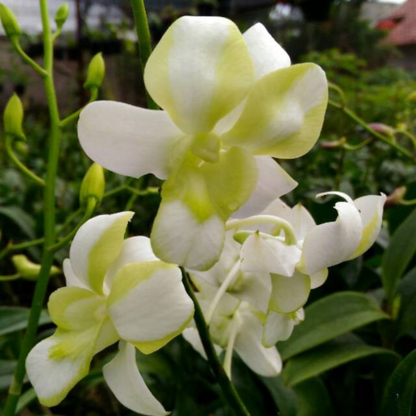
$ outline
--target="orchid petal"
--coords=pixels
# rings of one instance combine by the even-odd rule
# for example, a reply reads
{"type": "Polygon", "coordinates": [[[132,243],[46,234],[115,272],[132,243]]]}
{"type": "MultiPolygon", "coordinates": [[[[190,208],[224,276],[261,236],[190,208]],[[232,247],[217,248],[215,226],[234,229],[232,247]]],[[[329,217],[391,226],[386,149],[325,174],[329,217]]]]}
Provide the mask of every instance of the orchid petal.
{"type": "Polygon", "coordinates": [[[72,268],[75,274],[81,282],[94,291],[99,294],[103,294],[103,284],[106,272],[112,263],[117,258],[121,251],[124,239],[124,235],[128,222],[134,214],[130,212],[117,213],[117,214],[97,216],[85,223],[78,231],[72,243],[70,250],[70,259],[72,268]]]}
{"type": "Polygon", "coordinates": [[[291,277],[286,277],[273,274],[271,275],[272,279],[272,290],[270,300],[269,309],[279,313],[289,313],[294,312],[302,307],[307,301],[310,291],[310,280],[308,276],[302,274],[295,270],[295,274],[291,277]]]}
{"type": "Polygon", "coordinates": [[[383,207],[387,197],[384,195],[371,195],[362,197],[355,200],[354,204],[360,212],[363,227],[363,231],[360,243],[349,259],[350,260],[361,255],[369,249],[373,245],[379,234],[381,228],[383,213],[383,207]]]}
{"type": "Polygon", "coordinates": [[[327,268],[325,268],[320,271],[310,275],[311,285],[311,289],[315,289],[318,288],[323,285],[326,281],[328,277],[328,273],[329,273],[327,268]]]}
{"type": "Polygon", "coordinates": [[[254,77],[254,69],[247,46],[236,25],[228,19],[217,17],[202,17],[186,16],[174,21],[152,53],[147,63],[144,76],[146,87],[153,99],[166,111],[181,130],[187,133],[201,133],[211,131],[217,122],[237,106],[246,96],[252,85],[254,77]]]}
{"type": "Polygon", "coordinates": [[[120,403],[132,411],[145,415],[154,416],[162,416],[170,414],[163,407],[159,401],[155,398],[145,383],[141,375],[137,366],[135,349],[133,345],[120,341],[118,354],[107,364],[103,368],[103,375],[108,385],[120,403]]]}
{"type": "Polygon", "coordinates": [[[338,217],[336,221],[322,224],[315,227],[308,232],[303,243],[302,257],[298,267],[302,272],[311,275],[331,266],[338,264],[350,258],[357,248],[361,239],[363,227],[359,211],[352,203],[344,202],[339,202],[334,206],[338,213],[338,217]]]}
{"type": "Polygon", "coordinates": [[[166,181],[162,189],[162,203],[154,223],[151,236],[152,247],[156,255],[164,261],[181,265],[194,270],[207,270],[213,266],[220,256],[223,247],[225,234],[225,221],[247,201],[256,184],[257,178],[257,170],[254,159],[249,153],[242,149],[234,148],[227,152],[221,153],[219,163],[201,163],[197,158],[189,158],[172,178],[166,181]]]}
{"type": "Polygon", "coordinates": [[[271,237],[266,239],[257,233],[248,237],[244,243],[241,250],[242,268],[243,272],[254,272],[273,273],[288,277],[293,275],[296,266],[301,256],[301,251],[296,245],[288,245],[279,239],[271,237]]]}
{"type": "Polygon", "coordinates": [[[235,350],[241,358],[251,370],[260,375],[266,377],[270,377],[277,376],[282,371],[282,362],[280,356],[275,347],[265,348],[261,343],[263,327],[262,329],[262,323],[257,316],[250,312],[245,312],[241,320],[242,321],[240,329],[235,342],[235,350]]]}
{"type": "Polygon", "coordinates": [[[27,358],[26,363],[26,369],[30,380],[35,390],[40,402],[45,406],[51,407],[60,403],[66,396],[71,389],[84,377],[88,374],[90,363],[92,359],[96,337],[100,327],[99,325],[84,331],[78,332],[57,330],[54,335],[40,342],[32,349],[27,358]]]}
{"type": "Polygon", "coordinates": [[[89,104],[81,113],[78,128],[78,133],[81,145],[86,154],[93,160],[109,170],[122,175],[138,178],[151,172],[160,179],[165,179],[177,160],[174,155],[180,156],[179,150],[184,143],[183,134],[171,120],[167,112],[143,109],[122,103],[107,101],[99,101],[89,104]]]}
{"type": "Polygon", "coordinates": [[[322,127],[328,99],[328,89],[325,74],[321,68],[314,64],[299,64],[273,72],[257,81],[248,96],[244,110],[240,118],[234,126],[222,136],[223,144],[227,146],[242,146],[257,155],[266,155],[286,159],[297,158],[307,153],[317,141],[322,127]]]}
{"type": "Polygon", "coordinates": [[[69,259],[65,259],[63,262],[63,271],[65,278],[66,286],[69,287],[78,287],[86,289],[88,289],[87,286],[82,283],[75,274],[72,268],[71,263],[69,259]]]}
{"type": "Polygon", "coordinates": [[[291,66],[291,59],[287,53],[273,38],[261,23],[257,23],[245,32],[243,36],[247,44],[255,69],[255,75],[256,81],[266,75],[279,69],[285,68],[291,66]]]}
{"type": "Polygon", "coordinates": [[[193,315],[194,310],[193,305],[183,286],[181,272],[177,266],[155,261],[156,262],[131,263],[124,266],[116,275],[108,300],[108,312],[121,338],[131,343],[144,353],[148,354],[161,348],[178,335],[186,328],[193,315]]]}
{"type": "MultiPolygon", "coordinates": [[[[189,343],[190,343],[194,350],[198,352],[206,361],[207,357],[200,338],[197,328],[193,327],[189,327],[184,330],[182,334],[185,340],[189,343]]],[[[222,348],[217,345],[214,344],[214,348],[216,352],[218,355],[222,352],[222,348]]]]}
{"type": "Polygon", "coordinates": [[[306,208],[305,208],[300,204],[298,204],[291,209],[291,217],[289,221],[295,231],[296,236],[298,241],[303,241],[306,235],[310,230],[316,226],[316,224],[313,218],[306,208]]]}
{"type": "Polygon", "coordinates": [[[262,340],[263,344],[266,348],[270,348],[280,341],[284,341],[288,340],[292,333],[295,325],[295,321],[293,318],[292,314],[286,314],[278,313],[273,311],[269,311],[266,320],[264,327],[262,340]]]}
{"type": "Polygon", "coordinates": [[[261,213],[272,201],[292,191],[298,185],[283,168],[270,157],[266,156],[256,156],[255,158],[259,174],[256,186],[249,199],[233,216],[235,218],[244,218],[261,213]]]}

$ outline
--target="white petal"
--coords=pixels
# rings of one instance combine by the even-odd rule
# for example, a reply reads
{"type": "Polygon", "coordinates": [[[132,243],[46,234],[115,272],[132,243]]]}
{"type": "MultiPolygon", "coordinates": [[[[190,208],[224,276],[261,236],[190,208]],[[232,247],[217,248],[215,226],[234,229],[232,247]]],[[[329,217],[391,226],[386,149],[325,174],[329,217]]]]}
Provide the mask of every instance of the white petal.
{"type": "Polygon", "coordinates": [[[261,341],[262,337],[262,324],[255,314],[248,312],[241,316],[242,323],[235,342],[235,350],[241,358],[251,370],[260,375],[266,377],[271,377],[279,375],[282,369],[282,361],[275,347],[267,348],[263,346],[261,341]]]}
{"type": "Polygon", "coordinates": [[[306,208],[305,208],[300,204],[298,204],[292,208],[291,213],[291,217],[289,221],[295,231],[296,236],[298,241],[303,241],[308,231],[310,231],[316,225],[313,218],[306,208]]]}
{"type": "Polygon", "coordinates": [[[277,276],[279,275],[272,275],[272,290],[269,307],[273,311],[281,313],[289,313],[294,312],[301,308],[307,301],[310,291],[310,280],[308,276],[302,274],[295,270],[295,274],[291,277],[277,276]]]}
{"type": "MultiPolygon", "coordinates": [[[[186,341],[191,344],[195,351],[196,351],[207,361],[207,357],[200,338],[198,331],[195,327],[191,327],[186,329],[185,329],[183,333],[182,334],[186,341]]],[[[217,354],[221,354],[222,348],[217,345],[213,344],[217,354]]]]}
{"type": "Polygon", "coordinates": [[[257,23],[245,32],[243,36],[246,42],[254,64],[256,80],[276,70],[291,66],[291,59],[287,53],[273,38],[261,23],[257,23]]]}
{"type": "Polygon", "coordinates": [[[151,243],[149,237],[140,236],[132,237],[124,240],[120,254],[110,267],[105,278],[107,285],[111,288],[113,279],[118,271],[125,265],[131,263],[153,261],[159,260],[154,254],[151,247],[151,243]]]}
{"type": "Polygon", "coordinates": [[[167,111],[178,126],[187,133],[201,133],[211,131],[217,122],[237,106],[246,96],[252,85],[254,77],[254,69],[247,46],[236,25],[229,20],[219,17],[204,17],[186,16],[174,21],[152,53],[147,63],[144,76],[146,87],[153,98],[163,109],[167,111]]]}
{"type": "Polygon", "coordinates": [[[214,215],[204,221],[199,221],[188,207],[183,202],[179,201],[163,202],[162,203],[152,229],[151,240],[153,249],[156,254],[165,261],[173,262],[184,266],[190,269],[202,270],[206,270],[213,266],[221,254],[225,233],[225,227],[223,222],[218,216],[214,215]]]}
{"type": "Polygon", "coordinates": [[[232,216],[235,218],[243,218],[258,214],[259,214],[274,200],[292,191],[297,186],[297,182],[291,178],[289,174],[276,162],[271,157],[265,156],[257,156],[255,159],[258,167],[259,175],[256,187],[251,195],[250,199],[232,216]]]}
{"type": "Polygon", "coordinates": [[[70,250],[70,259],[72,268],[75,274],[81,282],[99,294],[103,294],[103,282],[108,269],[112,263],[118,256],[121,250],[124,239],[124,234],[128,222],[134,214],[133,212],[122,212],[117,214],[107,215],[103,215],[95,217],[86,222],[78,231],[72,243],[70,250]]]}
{"type": "Polygon", "coordinates": [[[140,350],[145,353],[150,353],[161,348],[185,329],[193,316],[194,309],[192,300],[188,296],[182,283],[182,277],[180,269],[176,266],[157,261],[155,262],[131,263],[124,266],[115,277],[108,301],[108,312],[121,338],[132,343],[140,350]]]}
{"type": "Polygon", "coordinates": [[[263,238],[257,232],[248,237],[244,243],[241,250],[242,270],[246,272],[256,272],[273,273],[285,276],[292,276],[296,266],[301,256],[301,250],[294,245],[288,245],[277,238],[263,238]]]}
{"type": "Polygon", "coordinates": [[[69,259],[65,259],[63,262],[63,270],[65,278],[66,286],[69,287],[74,287],[87,288],[87,286],[81,282],[75,274],[72,268],[71,263],[69,259]]]}
{"type": "Polygon", "coordinates": [[[78,134],[82,148],[91,159],[109,170],[122,175],[138,178],[151,172],[160,179],[165,179],[175,162],[173,155],[176,151],[176,144],[183,138],[183,134],[174,124],[166,112],[143,109],[126,104],[108,101],[98,101],[88,105],[81,113],[78,125],[78,134]]]}
{"type": "Polygon", "coordinates": [[[40,402],[44,405],[50,407],[59,404],[66,396],[71,389],[84,377],[88,374],[95,343],[94,341],[99,327],[82,332],[62,331],[58,331],[52,336],[40,342],[32,349],[27,358],[26,363],[26,369],[30,380],[35,390],[40,402]],[[59,357],[54,357],[54,351],[58,348],[69,353],[61,353],[59,357]]]}
{"type": "Polygon", "coordinates": [[[290,314],[286,314],[278,313],[273,311],[269,311],[266,320],[264,327],[263,336],[263,345],[266,347],[271,347],[275,345],[278,341],[284,341],[288,340],[292,333],[295,325],[295,321],[290,314]]]}
{"type": "Polygon", "coordinates": [[[363,227],[359,211],[352,203],[344,202],[339,202],[334,206],[339,215],[336,221],[319,225],[310,230],[307,234],[303,243],[302,258],[298,267],[302,272],[310,275],[319,272],[323,269],[340,263],[349,259],[357,248],[361,239],[363,227]]]}
{"type": "Polygon", "coordinates": [[[361,240],[359,245],[349,259],[355,258],[361,255],[369,249],[375,242],[380,232],[382,221],[384,204],[386,200],[386,196],[383,194],[379,196],[377,195],[364,196],[355,200],[354,204],[357,208],[359,210],[363,226],[363,231],[361,240]]]}
{"type": "Polygon", "coordinates": [[[328,275],[328,269],[326,268],[322,270],[309,276],[311,281],[311,289],[315,289],[321,286],[326,282],[328,275]]]}
{"type": "Polygon", "coordinates": [[[145,383],[137,367],[135,349],[133,345],[124,342],[120,342],[119,347],[119,351],[115,358],[103,367],[103,375],[108,385],[120,403],[132,411],[145,415],[152,416],[162,416],[170,414],[163,407],[159,401],[154,397],[145,383]]]}

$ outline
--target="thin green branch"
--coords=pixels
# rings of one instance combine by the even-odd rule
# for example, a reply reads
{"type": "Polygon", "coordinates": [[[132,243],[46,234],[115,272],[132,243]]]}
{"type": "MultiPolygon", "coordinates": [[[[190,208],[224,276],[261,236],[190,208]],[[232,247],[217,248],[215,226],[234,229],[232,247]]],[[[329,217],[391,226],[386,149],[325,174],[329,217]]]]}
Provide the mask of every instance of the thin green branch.
{"type": "Polygon", "coordinates": [[[138,196],[142,196],[159,194],[159,188],[155,187],[149,187],[143,190],[140,190],[133,187],[127,185],[126,187],[125,185],[125,189],[134,194],[138,196]]]}
{"type": "Polygon", "coordinates": [[[193,301],[195,310],[194,319],[201,341],[209,363],[214,374],[224,393],[224,395],[229,405],[237,416],[251,416],[241,399],[226,373],[222,365],[216,352],[209,333],[209,329],[207,325],[201,308],[189,281],[189,277],[186,272],[182,269],[183,283],[188,294],[193,301]]]}
{"type": "Polygon", "coordinates": [[[23,61],[33,68],[36,72],[38,72],[40,76],[44,78],[48,76],[48,72],[37,63],[24,52],[20,45],[19,41],[17,37],[11,37],[11,42],[13,47],[17,54],[21,57],[23,61]]]}
{"type": "MultiPolygon", "coordinates": [[[[85,107],[83,107],[67,117],[63,119],[60,123],[60,127],[65,127],[78,119],[80,114],[85,107]]],[[[88,104],[96,100],[98,96],[98,89],[93,89],[91,93],[90,98],[88,102],[88,104]]]]}
{"type": "MultiPolygon", "coordinates": [[[[152,51],[152,47],[151,36],[147,18],[146,9],[145,10],[144,0],[130,0],[131,5],[134,18],[135,24],[138,40],[139,51],[142,70],[144,74],[146,64],[149,57],[152,51]]],[[[147,105],[149,109],[159,110],[159,106],[155,102],[146,90],[147,105]]]]}
{"type": "Polygon", "coordinates": [[[6,135],[5,145],[6,151],[11,160],[20,171],[24,175],[28,178],[36,183],[41,186],[45,186],[45,181],[34,173],[20,161],[14,153],[13,148],[13,137],[10,135],[6,135]]]}
{"type": "Polygon", "coordinates": [[[415,159],[415,156],[411,154],[408,150],[398,144],[393,142],[388,138],[380,134],[374,130],[362,119],[357,115],[349,108],[346,106],[336,102],[330,99],[328,104],[340,110],[355,122],[361,126],[369,133],[379,140],[385,143],[407,157],[413,160],[415,159]]]}

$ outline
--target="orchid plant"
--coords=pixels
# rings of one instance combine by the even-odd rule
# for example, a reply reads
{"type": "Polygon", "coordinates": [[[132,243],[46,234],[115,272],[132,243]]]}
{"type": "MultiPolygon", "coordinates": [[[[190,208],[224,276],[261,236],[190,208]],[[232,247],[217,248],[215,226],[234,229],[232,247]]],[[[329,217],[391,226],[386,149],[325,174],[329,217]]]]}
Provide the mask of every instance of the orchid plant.
{"type": "MultiPolygon", "coordinates": [[[[353,200],[342,192],[327,192],[317,197],[333,195],[344,199],[334,205],[338,215],[336,221],[317,225],[308,211],[299,204],[291,208],[280,199],[298,185],[274,159],[298,159],[312,149],[320,135],[328,101],[328,85],[324,71],[313,63],[291,65],[291,58],[260,23],[241,33],[235,24],[226,18],[186,16],[174,21],[150,56],[145,56],[144,43],[148,34],[143,2],[132,0],[135,16],[145,27],[139,26],[142,59],[145,63],[144,80],[148,93],[161,109],[144,109],[117,102],[95,101],[104,73],[104,62],[100,54],[91,62],[85,87],[91,92],[91,104],[61,120],[53,82],[53,41],[60,33],[68,12],[67,6],[59,9],[56,17],[57,31],[51,32],[46,0],[40,0],[45,44],[45,60],[43,68],[24,53],[18,40],[21,32],[11,11],[1,6],[2,23],[17,53],[43,78],[52,120],[47,178],[39,178],[14,157],[15,164],[29,178],[45,189],[45,233],[42,266],[37,266],[21,255],[14,258],[19,276],[39,274],[30,319],[4,414],[14,415],[26,371],[42,405],[55,407],[88,372],[93,356],[118,342],[118,352],[103,368],[104,379],[118,400],[133,412],[154,416],[169,414],[147,386],[136,364],[136,349],[147,355],[159,350],[180,334],[210,363],[232,409],[241,416],[249,414],[231,382],[234,350],[253,372],[268,378],[279,375],[283,365],[276,344],[289,339],[295,327],[309,318],[303,309],[312,290],[322,286],[328,277],[328,268],[362,255],[373,245],[381,229],[385,195],[370,195],[353,200]],[[134,213],[129,211],[92,217],[105,194],[104,168],[135,179],[151,173],[164,182],[161,187],[162,200],[149,237],[136,236],[125,239],[127,225],[134,213]],[[80,193],[82,220],[60,241],[55,230],[55,185],[61,130],[77,118],[80,146],[95,163],[86,174],[80,193]],[[54,334],[33,346],[51,269],[56,251],[71,243],[68,257],[62,265],[67,285],[50,294],[48,312],[57,329],[54,334]]],[[[22,129],[23,107],[15,95],[6,109],[4,122],[11,157],[13,140],[26,140],[22,129]]],[[[149,188],[140,195],[158,192],[149,188]]]]}

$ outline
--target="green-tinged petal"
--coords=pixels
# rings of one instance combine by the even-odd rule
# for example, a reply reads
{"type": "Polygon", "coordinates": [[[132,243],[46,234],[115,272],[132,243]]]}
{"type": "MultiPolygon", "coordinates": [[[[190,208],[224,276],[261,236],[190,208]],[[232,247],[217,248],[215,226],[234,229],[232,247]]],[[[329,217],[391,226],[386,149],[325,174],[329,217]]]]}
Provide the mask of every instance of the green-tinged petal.
{"type": "Polygon", "coordinates": [[[244,99],[252,85],[254,77],[254,69],[247,46],[236,25],[229,20],[219,17],[200,17],[186,16],[174,21],[152,53],[147,63],[144,76],[146,87],[153,98],[171,117],[180,129],[187,133],[201,133],[211,131],[217,121],[226,115],[244,99]]]}
{"type": "Polygon", "coordinates": [[[296,271],[292,277],[287,277],[275,275],[272,275],[272,291],[270,299],[269,309],[276,312],[283,313],[289,313],[294,312],[301,308],[307,301],[310,291],[310,281],[309,277],[296,271]]]}
{"type": "Polygon", "coordinates": [[[100,101],[89,104],[81,113],[78,128],[78,134],[82,148],[90,158],[107,169],[122,175],[138,178],[146,174],[151,173],[161,179],[165,179],[177,162],[175,155],[180,158],[181,148],[184,143],[184,135],[172,121],[166,112],[144,109],[121,103],[108,101],[100,101]]]}
{"type": "Polygon", "coordinates": [[[310,275],[311,285],[311,289],[315,289],[323,285],[326,281],[328,277],[328,273],[329,273],[327,268],[325,268],[320,271],[310,275]]]}
{"type": "Polygon", "coordinates": [[[120,269],[125,265],[131,263],[154,261],[160,260],[154,255],[151,246],[150,240],[148,237],[140,236],[129,238],[123,241],[121,252],[117,258],[112,264],[108,270],[105,280],[108,287],[111,288],[115,276],[120,269]]]}
{"type": "Polygon", "coordinates": [[[281,239],[272,237],[268,238],[264,238],[258,233],[254,233],[246,239],[241,250],[242,270],[245,272],[255,272],[272,273],[290,277],[294,274],[295,267],[301,256],[301,251],[297,246],[285,244],[281,239]]]}
{"type": "Polygon", "coordinates": [[[103,215],[95,217],[86,222],[78,231],[72,243],[70,251],[70,260],[73,271],[80,281],[99,294],[103,294],[103,282],[108,269],[117,258],[121,251],[124,238],[124,234],[129,221],[134,214],[131,212],[122,212],[117,214],[107,215],[103,215]]]}
{"type": "Polygon", "coordinates": [[[100,352],[106,348],[120,340],[120,336],[116,330],[113,323],[109,317],[107,316],[103,322],[100,329],[98,336],[96,340],[94,354],[96,354],[100,352]]]}
{"type": "Polygon", "coordinates": [[[277,342],[282,341],[286,341],[291,335],[293,331],[295,325],[299,324],[304,318],[304,313],[303,308],[293,313],[287,314],[278,313],[273,311],[269,311],[264,325],[263,332],[263,336],[262,340],[263,344],[266,348],[274,346],[277,342]]]}
{"type": "Polygon", "coordinates": [[[266,377],[273,377],[279,375],[282,369],[282,361],[279,354],[274,346],[270,348],[266,348],[261,344],[262,337],[263,325],[259,318],[250,311],[245,311],[241,316],[241,326],[235,342],[235,350],[241,358],[251,370],[260,375],[266,377]]]}
{"type": "Polygon", "coordinates": [[[311,229],[315,227],[316,224],[313,218],[306,208],[305,208],[300,204],[296,204],[291,210],[291,216],[289,221],[295,231],[296,236],[298,241],[303,241],[306,235],[311,229]]]}
{"type": "Polygon", "coordinates": [[[169,414],[163,407],[159,401],[155,398],[147,386],[140,373],[136,363],[136,354],[134,346],[125,342],[120,342],[118,354],[107,364],[103,368],[103,375],[108,385],[120,403],[132,411],[145,415],[154,416],[163,416],[169,414]]]}
{"type": "Polygon", "coordinates": [[[99,325],[85,331],[79,332],[58,330],[54,335],[40,342],[32,349],[27,358],[26,363],[26,367],[27,373],[32,384],[41,403],[45,406],[50,407],[59,404],[66,396],[71,389],[84,377],[88,374],[91,360],[92,360],[95,342],[100,326],[99,325]]]}
{"type": "Polygon", "coordinates": [[[290,58],[286,51],[278,44],[261,23],[257,23],[246,31],[243,36],[247,44],[254,66],[256,80],[266,75],[279,69],[288,67],[292,64],[290,58]]]}
{"type": "Polygon", "coordinates": [[[221,153],[219,163],[204,163],[195,157],[189,156],[178,172],[166,181],[162,190],[162,202],[152,230],[151,239],[153,249],[156,255],[164,261],[181,265],[194,270],[207,270],[213,266],[220,256],[224,244],[225,228],[224,222],[247,201],[256,184],[257,178],[257,168],[254,158],[243,149],[233,148],[227,152],[221,153]]]}
{"type": "Polygon", "coordinates": [[[185,329],[192,317],[194,310],[192,301],[186,293],[182,283],[182,276],[178,266],[156,261],[154,262],[131,263],[124,266],[116,275],[108,300],[108,312],[111,317],[117,331],[123,340],[130,342],[143,352],[147,354],[161,348],[185,329]]]}
{"type": "Polygon", "coordinates": [[[266,156],[256,156],[255,158],[259,174],[256,186],[249,199],[233,216],[235,218],[245,218],[254,215],[260,214],[271,202],[295,189],[298,184],[283,168],[270,157],[266,156]]]}
{"type": "Polygon", "coordinates": [[[54,323],[60,328],[66,330],[81,331],[93,327],[102,322],[105,318],[105,307],[106,299],[89,290],[77,287],[65,287],[57,290],[51,294],[48,304],[48,311],[54,323]]]}
{"type": "Polygon", "coordinates": [[[65,278],[66,286],[69,287],[78,287],[86,289],[88,289],[88,288],[85,284],[81,282],[75,274],[72,268],[71,263],[69,259],[65,259],[63,262],[63,271],[65,278]]]}
{"type": "Polygon", "coordinates": [[[303,244],[302,257],[298,267],[302,272],[311,275],[331,266],[338,264],[349,259],[358,247],[361,239],[363,228],[361,217],[359,212],[353,203],[343,202],[339,202],[334,206],[338,213],[338,217],[336,221],[322,224],[311,229],[307,234],[303,244]]]}
{"type": "Polygon", "coordinates": [[[384,204],[386,200],[386,196],[384,195],[371,195],[362,197],[354,200],[354,204],[360,212],[363,228],[362,236],[358,247],[348,260],[350,260],[361,255],[369,249],[375,242],[380,232],[382,221],[384,204]]]}
{"type": "Polygon", "coordinates": [[[224,144],[230,146],[240,145],[258,155],[267,155],[287,159],[300,157],[309,151],[317,141],[322,127],[328,99],[328,88],[325,74],[319,66],[307,63],[301,64],[278,70],[265,76],[256,82],[248,97],[243,113],[235,125],[226,133],[222,137],[224,144]]]}

